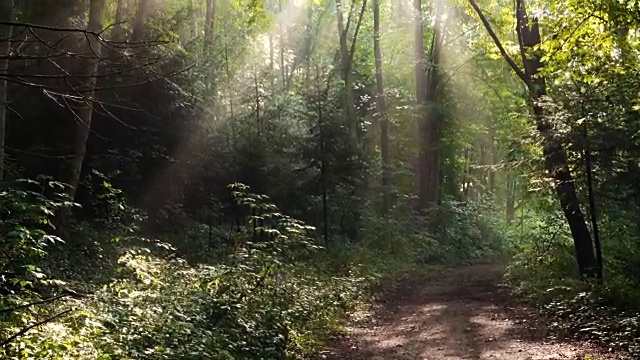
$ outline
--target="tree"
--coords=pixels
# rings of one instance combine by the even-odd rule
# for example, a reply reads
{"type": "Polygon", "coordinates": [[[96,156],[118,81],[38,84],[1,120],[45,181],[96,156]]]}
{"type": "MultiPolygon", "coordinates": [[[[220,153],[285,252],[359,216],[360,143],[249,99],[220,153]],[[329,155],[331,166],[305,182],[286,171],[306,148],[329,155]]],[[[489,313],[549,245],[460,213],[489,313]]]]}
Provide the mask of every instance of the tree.
{"type": "Polygon", "coordinates": [[[80,86],[74,89],[79,97],[78,106],[71,110],[76,121],[72,130],[71,157],[68,161],[61,177],[61,181],[67,184],[70,197],[74,199],[79,182],[88,139],[90,134],[95,97],[95,91],[102,50],[102,44],[99,36],[95,35],[103,29],[103,19],[105,14],[106,0],[91,0],[90,5],[87,32],[83,46],[83,52],[87,58],[80,64],[83,81],[80,86]]]}
{"type": "MultiPolygon", "coordinates": [[[[8,104],[8,83],[5,76],[8,74],[9,64],[9,60],[11,53],[11,46],[13,34],[13,25],[0,25],[1,32],[0,33],[0,117],[0,180],[4,179],[5,173],[5,150],[6,128],[6,123],[8,104]]],[[[14,7],[13,0],[0,5],[0,20],[9,22],[13,21],[13,15],[14,7]]]]}
{"type": "Polygon", "coordinates": [[[383,197],[382,208],[384,214],[389,210],[391,201],[389,191],[391,174],[390,173],[389,134],[389,127],[388,114],[384,91],[384,87],[382,63],[382,54],[380,44],[380,0],[374,0],[373,4],[374,20],[374,53],[375,63],[376,85],[376,107],[380,130],[380,144],[382,164],[382,177],[381,182],[383,189],[383,197]]]}
{"type": "Polygon", "coordinates": [[[138,3],[132,28],[130,39],[130,43],[134,44],[138,43],[143,39],[144,35],[144,29],[145,23],[150,13],[152,2],[154,0],[139,0],[138,3]]]}
{"type": "Polygon", "coordinates": [[[205,25],[204,42],[204,52],[206,56],[210,53],[213,42],[213,38],[214,26],[216,10],[216,0],[207,0],[206,5],[205,25]]]}
{"type": "Polygon", "coordinates": [[[424,30],[421,0],[414,0],[414,7],[416,12],[415,25],[415,56],[416,96],[418,107],[419,148],[418,165],[418,175],[419,187],[418,191],[419,203],[418,207],[423,210],[437,203],[439,190],[438,186],[439,180],[438,135],[438,117],[436,107],[438,87],[438,75],[443,33],[441,20],[438,15],[438,10],[436,10],[434,33],[430,54],[430,61],[428,67],[425,59],[424,38],[424,30]]]}
{"type": "Polygon", "coordinates": [[[547,171],[554,181],[555,190],[571,232],[574,244],[578,266],[581,275],[587,277],[595,277],[598,272],[591,236],[581,209],[574,182],[569,166],[563,144],[558,141],[557,131],[548,120],[546,111],[542,104],[547,94],[547,87],[545,79],[541,74],[541,69],[543,65],[541,52],[539,48],[541,43],[540,28],[537,18],[530,20],[527,11],[525,0],[517,0],[516,5],[516,28],[522,63],[524,71],[518,66],[505,49],[481,10],[474,0],[468,0],[505,60],[526,86],[528,90],[531,114],[535,120],[537,129],[542,136],[543,144],[544,163],[547,171]]]}
{"type": "Polygon", "coordinates": [[[116,6],[115,19],[112,32],[112,40],[121,42],[124,41],[125,35],[123,24],[127,16],[127,8],[128,0],[117,0],[116,6]]]}
{"type": "Polygon", "coordinates": [[[354,4],[350,9],[347,22],[344,24],[343,11],[343,4],[341,0],[336,0],[336,11],[338,31],[340,45],[341,75],[344,85],[345,96],[344,97],[344,112],[346,124],[357,138],[359,132],[359,123],[356,117],[355,110],[355,100],[353,84],[353,75],[352,70],[353,62],[358,36],[366,8],[367,0],[362,0],[361,8],[357,19],[350,47],[348,45],[347,36],[355,8],[354,4]]]}

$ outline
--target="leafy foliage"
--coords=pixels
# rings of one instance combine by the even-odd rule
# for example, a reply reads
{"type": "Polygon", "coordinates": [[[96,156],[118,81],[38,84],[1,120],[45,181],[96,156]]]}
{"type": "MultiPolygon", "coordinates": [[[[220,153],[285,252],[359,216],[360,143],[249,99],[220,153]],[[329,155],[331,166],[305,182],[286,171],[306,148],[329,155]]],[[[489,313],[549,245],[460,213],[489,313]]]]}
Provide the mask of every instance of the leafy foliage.
{"type": "Polygon", "coordinates": [[[150,247],[128,247],[118,259],[118,279],[101,287],[89,299],[78,302],[65,302],[47,309],[52,312],[63,306],[73,306],[74,311],[64,319],[30,331],[5,348],[5,357],[20,359],[45,356],[55,359],[67,357],[94,359],[192,359],[297,358],[314,350],[332,333],[356,302],[361,301],[364,280],[354,274],[346,277],[329,276],[308,266],[302,266],[318,248],[309,236],[310,227],[283,214],[263,196],[250,193],[245,185],[237,184],[232,186],[238,205],[261,212],[233,234],[235,245],[227,260],[217,265],[190,265],[168,244],[158,243],[154,246],[174,250],[153,253],[150,247]],[[271,239],[254,241],[250,234],[255,230],[271,239]],[[251,224],[259,222],[263,224],[254,228],[251,224]]]}

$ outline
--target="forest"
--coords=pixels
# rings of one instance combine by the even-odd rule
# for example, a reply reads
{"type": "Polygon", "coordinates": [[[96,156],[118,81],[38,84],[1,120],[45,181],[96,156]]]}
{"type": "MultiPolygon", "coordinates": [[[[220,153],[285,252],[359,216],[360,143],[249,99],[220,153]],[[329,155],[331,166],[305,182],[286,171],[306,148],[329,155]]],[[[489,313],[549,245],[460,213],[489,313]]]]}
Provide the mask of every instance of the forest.
{"type": "Polygon", "coordinates": [[[566,350],[563,338],[587,352],[574,359],[639,358],[640,350],[640,0],[0,0],[0,359],[489,359],[543,359],[541,352],[566,350]],[[358,318],[387,302],[408,311],[411,302],[425,304],[448,298],[437,323],[412,325],[426,332],[459,320],[467,354],[443,346],[415,345],[384,345],[385,332],[368,324],[373,336],[357,335],[358,318]],[[557,339],[556,348],[521,349],[521,355],[507,355],[504,335],[471,320],[494,307],[513,307],[517,304],[542,320],[533,327],[557,339]],[[339,348],[373,348],[372,352],[347,355],[339,348]],[[412,346],[413,356],[393,353],[412,346]],[[361,345],[340,345],[341,338],[361,345]]]}

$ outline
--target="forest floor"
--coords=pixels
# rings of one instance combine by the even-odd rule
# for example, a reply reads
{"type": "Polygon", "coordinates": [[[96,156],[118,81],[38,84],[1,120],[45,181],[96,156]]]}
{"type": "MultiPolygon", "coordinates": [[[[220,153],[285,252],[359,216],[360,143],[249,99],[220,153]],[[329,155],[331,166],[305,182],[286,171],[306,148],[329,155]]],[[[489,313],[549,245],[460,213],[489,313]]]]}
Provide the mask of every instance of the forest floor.
{"type": "Polygon", "coordinates": [[[435,273],[406,275],[386,286],[379,300],[363,318],[350,324],[345,335],[335,339],[316,359],[337,360],[441,360],[482,359],[513,360],[589,359],[596,360],[623,358],[612,354],[602,353],[586,344],[567,342],[556,338],[546,330],[544,319],[532,309],[511,298],[502,283],[503,267],[498,265],[476,265],[461,268],[441,270],[435,273]]]}

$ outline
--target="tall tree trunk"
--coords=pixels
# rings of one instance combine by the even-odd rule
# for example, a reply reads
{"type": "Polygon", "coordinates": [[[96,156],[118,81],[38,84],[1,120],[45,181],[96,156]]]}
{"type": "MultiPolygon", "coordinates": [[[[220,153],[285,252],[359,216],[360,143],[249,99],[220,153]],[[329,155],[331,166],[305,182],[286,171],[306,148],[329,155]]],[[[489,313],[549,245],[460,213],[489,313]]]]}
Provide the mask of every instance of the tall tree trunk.
{"type": "Polygon", "coordinates": [[[354,7],[352,7],[349,14],[349,18],[346,25],[344,24],[343,8],[343,4],[341,0],[336,0],[336,7],[338,31],[340,44],[341,64],[341,73],[345,88],[344,103],[344,114],[346,123],[356,138],[359,133],[359,125],[356,117],[352,67],[353,58],[359,30],[361,26],[366,6],[366,0],[362,0],[362,6],[356,24],[350,48],[348,45],[347,36],[351,20],[353,16],[354,7]]]}
{"type": "Polygon", "coordinates": [[[440,131],[439,126],[441,114],[438,108],[439,100],[440,67],[442,48],[444,41],[444,23],[440,16],[445,10],[444,6],[440,4],[435,4],[435,10],[436,16],[432,44],[430,54],[430,62],[428,67],[427,94],[427,107],[425,111],[426,122],[424,135],[429,166],[428,187],[428,197],[426,200],[429,206],[437,204],[439,199],[440,175],[440,155],[439,150],[440,138],[440,131]]]}
{"type": "Polygon", "coordinates": [[[275,56],[274,41],[273,34],[270,33],[268,38],[269,40],[269,64],[270,76],[269,74],[270,82],[270,86],[273,97],[275,94],[275,81],[276,77],[275,72],[275,56]]]}
{"type": "Polygon", "coordinates": [[[588,124],[585,120],[584,125],[584,130],[585,144],[584,157],[585,169],[587,181],[587,188],[589,204],[589,213],[592,227],[597,269],[596,277],[599,282],[602,282],[603,278],[603,263],[602,252],[597,215],[597,211],[593,180],[593,169],[591,155],[590,142],[589,135],[588,124]]]}
{"type": "MultiPolygon", "coordinates": [[[[5,175],[5,151],[6,129],[6,119],[8,104],[8,84],[5,77],[9,69],[9,57],[11,53],[11,39],[13,35],[13,25],[0,25],[0,56],[5,57],[0,60],[0,74],[3,78],[0,82],[0,180],[4,179],[5,175]]],[[[3,21],[13,21],[13,0],[9,0],[7,4],[0,5],[0,19],[3,21]]]]}
{"type": "MultiPolygon", "coordinates": [[[[203,55],[205,64],[210,68],[212,48],[213,48],[216,10],[216,0],[207,0],[206,6],[203,47],[203,55]]],[[[207,69],[205,79],[205,86],[210,94],[215,93],[215,82],[213,78],[214,74],[213,69],[207,69]]],[[[210,96],[211,105],[212,107],[215,101],[215,96],[210,96]]]]}
{"type": "Polygon", "coordinates": [[[142,41],[144,37],[144,26],[150,12],[151,2],[153,0],[139,0],[138,5],[135,16],[130,39],[130,43],[138,43],[142,41]]]}
{"type": "Polygon", "coordinates": [[[496,166],[498,162],[498,156],[496,146],[496,127],[494,123],[491,123],[489,128],[488,149],[490,153],[490,160],[488,172],[488,188],[491,193],[494,193],[496,188],[496,166]]]}
{"type": "Polygon", "coordinates": [[[419,109],[416,115],[418,126],[419,147],[418,162],[418,208],[421,210],[427,208],[429,166],[426,146],[423,134],[428,131],[425,126],[427,121],[424,119],[425,109],[428,105],[428,100],[426,91],[427,85],[427,71],[425,62],[424,35],[422,8],[422,0],[414,0],[414,8],[415,12],[414,29],[415,33],[414,38],[414,43],[416,96],[417,104],[419,109]]]}
{"type": "Polygon", "coordinates": [[[191,21],[190,20],[189,31],[189,39],[195,39],[197,36],[198,32],[197,25],[197,21],[195,21],[199,16],[199,15],[196,10],[195,3],[196,0],[189,0],[189,17],[191,21]]]}
{"type": "Polygon", "coordinates": [[[542,66],[541,56],[539,48],[541,41],[540,31],[537,19],[530,21],[528,17],[524,0],[516,0],[516,9],[517,31],[524,71],[519,67],[507,52],[479,7],[474,0],[468,0],[474,9],[505,60],[528,87],[529,91],[529,101],[532,115],[536,122],[536,126],[543,139],[543,151],[545,167],[554,180],[556,193],[572,234],[579,271],[583,277],[595,277],[598,271],[591,236],[581,209],[574,182],[563,146],[558,141],[557,131],[547,119],[545,111],[540,101],[547,96],[546,81],[539,73],[542,66]]]}
{"type": "Polygon", "coordinates": [[[126,20],[127,14],[127,0],[117,0],[115,18],[114,25],[112,31],[112,39],[117,42],[121,42],[125,40],[125,35],[124,31],[123,24],[126,20]]]}
{"type": "MultiPolygon", "coordinates": [[[[434,108],[437,100],[438,68],[442,42],[442,36],[440,25],[436,25],[433,42],[431,49],[431,63],[428,69],[426,65],[424,46],[424,31],[421,0],[414,0],[414,8],[416,12],[415,25],[415,45],[414,49],[415,61],[416,90],[418,109],[418,123],[420,147],[419,152],[418,177],[419,184],[418,193],[419,201],[418,206],[422,211],[437,202],[439,175],[437,149],[437,121],[438,114],[434,108]]],[[[436,24],[440,23],[437,18],[436,24]]]]}
{"type": "Polygon", "coordinates": [[[384,90],[382,63],[382,54],[380,46],[380,13],[379,4],[380,0],[374,0],[374,49],[376,80],[376,101],[377,113],[380,125],[380,144],[382,163],[382,177],[381,182],[383,189],[382,209],[383,213],[387,212],[391,206],[390,189],[390,162],[389,145],[388,122],[388,113],[384,90]]]}
{"type": "MultiPolygon", "coordinates": [[[[90,35],[85,37],[84,52],[87,56],[82,65],[82,74],[86,79],[82,85],[76,90],[82,95],[83,99],[78,107],[74,109],[75,125],[73,132],[72,152],[73,156],[66,165],[61,178],[62,182],[69,184],[68,193],[71,198],[74,198],[79,183],[84,157],[85,159],[86,146],[90,131],[93,112],[93,102],[95,95],[95,89],[97,80],[96,75],[99,67],[101,50],[102,46],[98,37],[90,35]]],[[[106,0],[90,0],[89,20],[87,30],[91,32],[100,32],[103,27],[103,21],[105,10],[106,0]]]]}
{"type": "MultiPolygon", "coordinates": [[[[279,51],[280,62],[281,80],[281,89],[285,89],[287,85],[288,81],[287,76],[287,67],[285,61],[285,33],[282,21],[278,21],[278,26],[279,51]]],[[[282,0],[278,0],[278,10],[281,15],[282,13],[282,0]]]]}
{"type": "Polygon", "coordinates": [[[205,56],[209,56],[213,45],[214,24],[215,20],[216,10],[216,0],[207,0],[206,5],[205,23],[204,34],[204,52],[205,56]]]}
{"type": "Polygon", "coordinates": [[[507,178],[506,192],[506,202],[505,215],[507,223],[511,223],[515,219],[516,211],[515,203],[516,195],[516,181],[510,173],[507,178]]]}
{"type": "Polygon", "coordinates": [[[328,85],[325,92],[321,94],[320,77],[321,74],[319,66],[316,66],[315,76],[316,84],[317,108],[317,125],[319,133],[320,157],[320,170],[322,198],[323,235],[325,247],[328,247],[330,240],[329,228],[330,228],[328,212],[328,182],[325,143],[325,136],[323,118],[323,100],[326,96],[329,87],[328,85]]]}
{"type": "MultiPolygon", "coordinates": [[[[344,114],[347,125],[351,128],[353,123],[351,123],[354,112],[353,105],[353,94],[351,88],[351,80],[349,62],[348,63],[349,54],[347,38],[348,23],[345,27],[343,12],[343,5],[341,0],[336,0],[336,11],[338,31],[340,47],[341,61],[341,76],[345,84],[344,109],[344,114]]],[[[351,18],[351,13],[348,17],[351,18]]]]}

